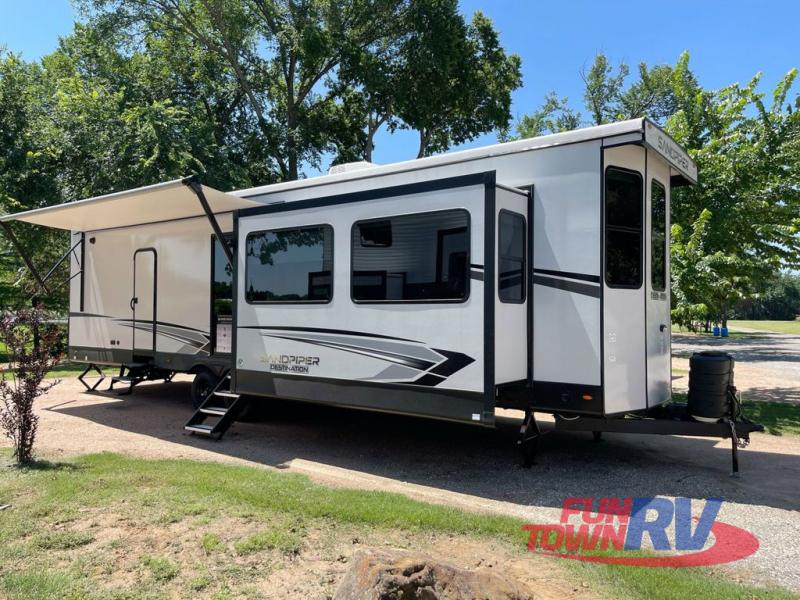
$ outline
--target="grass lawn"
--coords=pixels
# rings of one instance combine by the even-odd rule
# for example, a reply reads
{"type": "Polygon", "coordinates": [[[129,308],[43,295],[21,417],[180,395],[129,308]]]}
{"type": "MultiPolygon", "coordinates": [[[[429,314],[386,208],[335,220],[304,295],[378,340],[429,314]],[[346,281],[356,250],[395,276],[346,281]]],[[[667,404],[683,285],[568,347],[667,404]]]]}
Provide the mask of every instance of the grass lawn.
{"type": "MultiPolygon", "coordinates": [[[[742,404],[742,411],[745,417],[753,421],[764,425],[767,433],[774,435],[800,435],[800,406],[786,402],[762,401],[745,400],[742,404]]],[[[688,395],[684,392],[673,391],[672,396],[673,401],[685,403],[688,395]]]]}
{"type": "MultiPolygon", "coordinates": [[[[257,598],[268,574],[290,569],[294,581],[300,564],[334,564],[342,542],[351,549],[364,540],[391,539],[411,549],[424,549],[431,536],[453,537],[452,544],[468,539],[502,545],[518,556],[525,555],[526,537],[517,518],[481,515],[415,501],[396,494],[330,488],[312,483],[302,476],[259,469],[183,460],[143,460],[98,453],[61,464],[41,464],[27,470],[0,465],[0,502],[13,505],[0,513],[0,596],[10,600],[46,598],[137,599],[170,597],[257,598]]],[[[565,561],[559,564],[569,582],[594,582],[607,597],[642,598],[797,598],[785,591],[741,586],[701,569],[655,569],[594,565],[565,561]]],[[[319,570],[305,574],[319,584],[319,570]]],[[[325,594],[335,589],[335,579],[329,579],[325,594]]]]}
{"type": "MultiPolygon", "coordinates": [[[[705,331],[692,332],[677,325],[673,324],[671,327],[671,332],[675,334],[692,335],[706,337],[714,337],[712,332],[703,332],[705,331]]],[[[758,333],[729,331],[729,338],[737,339],[740,338],[748,338],[757,337],[764,334],[758,333]]],[[[718,339],[724,339],[723,337],[718,339]]]]}
{"type": "Polygon", "coordinates": [[[790,321],[759,321],[733,320],[728,322],[729,327],[742,327],[761,331],[788,334],[800,335],[800,320],[790,321]]]}

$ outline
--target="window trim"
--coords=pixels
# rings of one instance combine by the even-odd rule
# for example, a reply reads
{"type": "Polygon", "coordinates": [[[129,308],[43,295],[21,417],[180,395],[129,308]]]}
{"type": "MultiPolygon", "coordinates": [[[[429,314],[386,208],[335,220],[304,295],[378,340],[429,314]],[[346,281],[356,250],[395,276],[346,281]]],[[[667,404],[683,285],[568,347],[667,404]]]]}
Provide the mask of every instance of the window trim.
{"type": "Polygon", "coordinates": [[[472,253],[472,239],[471,216],[470,211],[462,206],[431,211],[424,211],[372,217],[352,222],[350,233],[350,238],[348,244],[350,251],[350,267],[349,271],[350,285],[350,296],[352,303],[361,305],[374,304],[380,305],[395,304],[401,305],[418,304],[462,304],[468,301],[471,295],[471,277],[470,268],[472,253]],[[433,215],[446,212],[463,212],[466,216],[466,229],[468,244],[467,251],[466,288],[464,298],[444,299],[402,300],[359,300],[354,297],[354,266],[355,254],[353,250],[353,242],[356,226],[363,223],[386,220],[403,217],[421,215],[433,215]]]}
{"type": "MultiPolygon", "coordinates": [[[[608,288],[635,290],[641,289],[644,282],[644,271],[646,267],[645,255],[645,208],[646,210],[644,179],[641,173],[637,170],[609,164],[604,171],[603,186],[603,221],[602,225],[603,231],[603,281],[608,288]],[[634,285],[622,285],[609,282],[608,277],[608,232],[607,189],[608,173],[613,170],[634,175],[640,180],[640,208],[641,226],[639,230],[639,236],[640,250],[639,254],[640,264],[638,283],[634,285]]],[[[635,232],[632,228],[616,227],[620,231],[635,232]]]]}
{"type": "MultiPolygon", "coordinates": [[[[229,353],[220,353],[216,352],[216,323],[214,318],[215,298],[214,292],[216,261],[216,248],[217,236],[212,233],[210,237],[211,242],[210,257],[210,263],[209,294],[210,301],[209,314],[210,356],[216,356],[231,357],[233,350],[229,353]]],[[[231,307],[233,316],[235,302],[234,297],[234,292],[236,284],[234,273],[231,273],[231,307]]],[[[222,232],[227,243],[236,242],[233,232],[222,232]]],[[[234,257],[238,256],[235,251],[234,257]]]]}
{"type": "Polygon", "coordinates": [[[655,177],[651,177],[650,184],[651,184],[650,197],[651,208],[650,213],[650,228],[649,232],[651,249],[650,264],[650,284],[653,291],[662,292],[666,292],[667,288],[668,275],[668,271],[667,267],[668,263],[669,243],[667,211],[667,187],[660,180],[655,177]],[[663,277],[659,288],[652,279],[655,273],[653,267],[653,250],[654,246],[653,241],[653,188],[654,184],[660,186],[664,194],[664,228],[662,232],[664,238],[663,242],[664,256],[663,277]]]}
{"type": "Polygon", "coordinates": [[[248,232],[245,237],[244,258],[245,269],[244,278],[244,298],[246,303],[252,305],[323,305],[330,304],[334,298],[335,252],[335,234],[334,227],[328,223],[317,223],[313,224],[285,227],[275,229],[257,230],[248,232]],[[330,297],[326,300],[251,300],[248,298],[247,287],[249,272],[249,267],[247,257],[247,247],[250,237],[260,234],[311,229],[315,228],[329,228],[331,237],[331,286],[330,297]]]}
{"type": "Polygon", "coordinates": [[[498,212],[497,223],[497,288],[496,293],[501,303],[508,304],[524,304],[527,300],[528,267],[527,262],[528,243],[527,236],[527,218],[521,213],[503,208],[498,212]],[[522,219],[523,229],[523,250],[521,262],[522,268],[522,294],[520,300],[504,300],[500,294],[500,261],[504,259],[500,251],[500,228],[501,218],[503,214],[507,214],[514,218],[518,218],[522,219]]]}

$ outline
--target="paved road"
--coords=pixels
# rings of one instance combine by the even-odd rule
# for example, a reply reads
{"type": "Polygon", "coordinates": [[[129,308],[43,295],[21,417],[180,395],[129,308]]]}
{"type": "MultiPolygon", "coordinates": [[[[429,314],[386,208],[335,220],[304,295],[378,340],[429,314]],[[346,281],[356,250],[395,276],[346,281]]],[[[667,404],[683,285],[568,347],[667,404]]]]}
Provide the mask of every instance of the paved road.
{"type": "MultiPolygon", "coordinates": [[[[751,337],[719,338],[681,334],[672,334],[672,348],[676,366],[686,370],[689,366],[680,360],[688,358],[694,351],[711,350],[718,350],[730,353],[736,361],[735,376],[737,387],[749,392],[749,397],[753,399],[757,398],[788,401],[800,403],[800,336],[774,333],[753,332],[751,337]]],[[[676,388],[685,387],[686,380],[685,376],[675,382],[676,388]]]]}

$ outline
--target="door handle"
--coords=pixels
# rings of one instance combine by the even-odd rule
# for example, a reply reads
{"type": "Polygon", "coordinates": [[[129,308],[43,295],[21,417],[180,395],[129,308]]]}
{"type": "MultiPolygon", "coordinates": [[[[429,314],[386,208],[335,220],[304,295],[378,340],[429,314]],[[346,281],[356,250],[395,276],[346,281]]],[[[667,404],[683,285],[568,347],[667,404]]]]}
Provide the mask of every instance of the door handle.
{"type": "Polygon", "coordinates": [[[138,304],[138,298],[136,297],[132,297],[130,303],[130,307],[132,311],[135,310],[135,305],[138,304]]]}

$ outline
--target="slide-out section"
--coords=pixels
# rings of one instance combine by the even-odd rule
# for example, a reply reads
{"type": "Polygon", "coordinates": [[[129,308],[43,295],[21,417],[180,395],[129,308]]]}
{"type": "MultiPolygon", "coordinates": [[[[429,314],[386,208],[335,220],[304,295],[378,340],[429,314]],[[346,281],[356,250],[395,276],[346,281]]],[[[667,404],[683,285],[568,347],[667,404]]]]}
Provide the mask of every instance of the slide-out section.
{"type": "Polygon", "coordinates": [[[487,424],[493,422],[493,382],[486,379],[485,275],[484,229],[491,176],[469,176],[273,206],[242,212],[238,220],[238,269],[235,389],[239,392],[487,424]]]}

